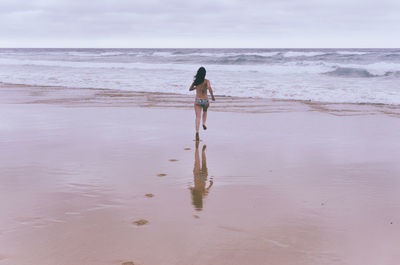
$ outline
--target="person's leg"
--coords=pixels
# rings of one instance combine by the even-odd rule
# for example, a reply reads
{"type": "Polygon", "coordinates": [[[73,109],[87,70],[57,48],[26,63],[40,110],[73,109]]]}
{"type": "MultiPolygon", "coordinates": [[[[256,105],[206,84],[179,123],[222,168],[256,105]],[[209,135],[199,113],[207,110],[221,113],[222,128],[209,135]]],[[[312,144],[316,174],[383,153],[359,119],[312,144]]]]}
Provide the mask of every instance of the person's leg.
{"type": "Polygon", "coordinates": [[[207,110],[209,106],[209,103],[207,103],[203,108],[203,114],[202,121],[203,129],[206,130],[207,128],[205,124],[206,124],[207,116],[207,110]]]}
{"type": "Polygon", "coordinates": [[[208,172],[206,160],[206,155],[205,151],[206,149],[206,145],[203,145],[202,152],[201,170],[201,171],[203,175],[203,177],[207,178],[208,174],[208,172]]]}
{"type": "Polygon", "coordinates": [[[194,103],[194,107],[196,116],[195,122],[196,134],[196,140],[199,140],[199,134],[198,136],[199,130],[201,115],[201,113],[202,107],[196,103],[194,103]]]}

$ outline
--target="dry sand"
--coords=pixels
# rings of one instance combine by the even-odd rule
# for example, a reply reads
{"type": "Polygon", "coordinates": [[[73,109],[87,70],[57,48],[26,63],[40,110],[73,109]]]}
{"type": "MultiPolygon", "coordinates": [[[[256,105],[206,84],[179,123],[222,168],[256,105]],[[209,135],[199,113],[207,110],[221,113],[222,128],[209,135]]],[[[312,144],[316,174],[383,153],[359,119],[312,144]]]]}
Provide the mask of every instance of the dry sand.
{"type": "Polygon", "coordinates": [[[194,140],[194,115],[192,99],[184,96],[114,91],[108,90],[24,87],[0,84],[0,265],[104,265],[108,264],[173,265],[237,264],[364,265],[397,265],[400,261],[400,125],[399,107],[379,105],[352,105],[228,98],[219,98],[210,108],[207,132],[201,131],[202,140],[197,149],[194,140]]]}

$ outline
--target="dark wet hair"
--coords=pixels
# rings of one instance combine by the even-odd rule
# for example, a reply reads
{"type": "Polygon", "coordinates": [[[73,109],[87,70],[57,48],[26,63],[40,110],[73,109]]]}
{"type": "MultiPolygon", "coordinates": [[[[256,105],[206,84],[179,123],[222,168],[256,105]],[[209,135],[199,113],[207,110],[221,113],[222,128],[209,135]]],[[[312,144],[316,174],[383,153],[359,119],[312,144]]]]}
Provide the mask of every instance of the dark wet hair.
{"type": "Polygon", "coordinates": [[[204,82],[205,77],[206,73],[206,69],[204,67],[200,67],[197,72],[197,73],[194,77],[194,83],[192,83],[196,86],[204,82]]]}

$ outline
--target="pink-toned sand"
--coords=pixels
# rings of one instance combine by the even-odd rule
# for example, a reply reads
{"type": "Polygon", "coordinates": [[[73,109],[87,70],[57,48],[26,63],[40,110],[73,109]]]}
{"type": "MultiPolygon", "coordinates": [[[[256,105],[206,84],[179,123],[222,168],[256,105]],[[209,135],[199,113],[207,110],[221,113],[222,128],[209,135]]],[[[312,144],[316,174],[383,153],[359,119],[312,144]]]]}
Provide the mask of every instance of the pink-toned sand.
{"type": "Polygon", "coordinates": [[[194,116],[192,98],[177,95],[149,94],[117,91],[27,87],[0,84],[0,265],[117,265],[133,263],[143,265],[244,265],[272,264],[277,265],[398,265],[400,261],[400,114],[399,107],[379,105],[353,105],[229,98],[219,98],[210,108],[207,131],[200,131],[202,140],[197,149],[194,140],[194,116]]]}

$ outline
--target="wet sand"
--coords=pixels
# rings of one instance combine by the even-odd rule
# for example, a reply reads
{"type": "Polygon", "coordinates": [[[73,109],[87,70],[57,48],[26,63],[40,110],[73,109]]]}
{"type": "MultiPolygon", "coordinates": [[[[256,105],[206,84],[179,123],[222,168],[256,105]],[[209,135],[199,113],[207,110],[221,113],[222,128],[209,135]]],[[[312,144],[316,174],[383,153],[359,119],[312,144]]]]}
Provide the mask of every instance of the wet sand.
{"type": "Polygon", "coordinates": [[[0,264],[14,265],[127,264],[155,265],[220,264],[301,264],[396,265],[400,260],[400,123],[398,107],[379,105],[352,105],[228,98],[219,98],[210,108],[208,130],[200,133],[202,140],[197,147],[194,141],[194,113],[191,99],[185,96],[113,91],[109,90],[23,87],[1,84],[0,89],[0,208],[0,264]]]}

